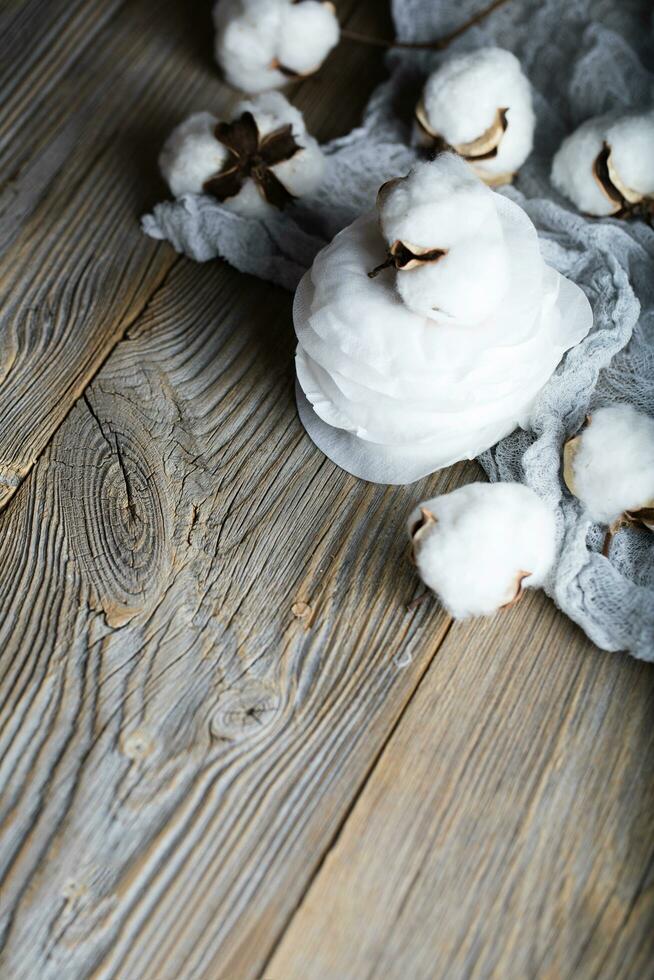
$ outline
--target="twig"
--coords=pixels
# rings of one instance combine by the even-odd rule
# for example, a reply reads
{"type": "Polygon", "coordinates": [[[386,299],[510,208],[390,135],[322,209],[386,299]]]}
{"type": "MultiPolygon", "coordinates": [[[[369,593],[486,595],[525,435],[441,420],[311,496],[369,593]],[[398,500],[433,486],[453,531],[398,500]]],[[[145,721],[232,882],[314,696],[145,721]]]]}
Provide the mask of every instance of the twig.
{"type": "Polygon", "coordinates": [[[372,279],[376,277],[381,271],[394,265],[395,261],[392,255],[389,255],[386,260],[367,273],[368,277],[372,279]]]}
{"type": "Polygon", "coordinates": [[[426,591],[420,595],[406,605],[406,610],[411,611],[415,609],[420,607],[430,596],[430,591],[426,591]]]}
{"type": "Polygon", "coordinates": [[[396,48],[418,50],[442,50],[466,31],[480,22],[497,9],[510,1],[508,0],[495,0],[449,34],[435,40],[426,42],[406,42],[395,40],[389,40],[372,37],[347,29],[341,29],[341,38],[351,41],[389,49],[396,48]]]}

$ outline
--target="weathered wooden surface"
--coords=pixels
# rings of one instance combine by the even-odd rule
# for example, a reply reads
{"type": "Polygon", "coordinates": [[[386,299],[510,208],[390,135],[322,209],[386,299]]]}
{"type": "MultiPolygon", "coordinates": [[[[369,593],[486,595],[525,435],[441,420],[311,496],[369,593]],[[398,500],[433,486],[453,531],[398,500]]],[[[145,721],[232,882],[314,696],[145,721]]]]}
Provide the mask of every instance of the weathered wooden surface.
{"type": "MultiPolygon", "coordinates": [[[[0,324],[0,377],[3,399],[0,421],[0,508],[9,500],[82,391],[176,260],[174,253],[141,235],[137,217],[164,192],[156,175],[156,154],[167,132],[192,108],[220,107],[234,97],[219,80],[211,58],[210,5],[179,4],[178,0],[94,0],[92,4],[32,3],[13,5],[0,17],[9,68],[6,100],[0,108],[0,166],[5,180],[0,186],[0,253],[3,263],[3,306],[0,324]]],[[[363,85],[357,60],[340,51],[318,80],[312,78],[299,87],[298,98],[310,126],[318,113],[323,125],[312,127],[323,140],[355,124],[367,95],[381,74],[381,55],[364,55],[364,63],[372,68],[368,84],[363,85]],[[335,97],[326,105],[323,85],[335,97]]],[[[342,4],[344,19],[356,5],[350,1],[342,4]]],[[[373,25],[388,18],[373,15],[373,25]]]]}
{"type": "Polygon", "coordinates": [[[4,820],[6,964],[19,977],[26,942],[32,946],[41,976],[84,975],[96,961],[116,976],[197,976],[234,962],[230,976],[252,975],[289,917],[332,834],[449,625],[442,613],[405,610],[417,587],[407,562],[402,520],[413,493],[362,484],[328,464],[308,443],[293,412],[289,297],[260,283],[244,281],[234,272],[184,263],[174,273],[78,403],[6,512],[1,566],[14,569],[6,581],[3,691],[7,774],[4,820]],[[256,314],[266,304],[266,323],[256,314]]]}
{"type": "MultiPolygon", "coordinates": [[[[0,10],[0,41],[16,60],[0,110],[4,308],[0,331],[0,569],[0,975],[18,979],[113,977],[123,980],[210,980],[221,977],[647,976],[652,952],[652,668],[598,652],[540,595],[489,622],[453,625],[432,601],[408,612],[405,604],[422,591],[405,558],[403,519],[415,498],[476,478],[474,465],[459,466],[408,489],[373,487],[341,473],[311,446],[294,415],[290,296],[215,263],[195,266],[141,236],[136,218],[163,192],[156,177],[156,152],[167,130],[188,111],[228,102],[211,62],[210,6],[148,0],[40,3],[33,0],[0,10]]],[[[293,93],[314,132],[323,140],[349,129],[382,73],[381,54],[343,45],[320,73],[293,93]]],[[[358,29],[389,35],[384,5],[342,2],[341,16],[358,29]]]]}
{"type": "Polygon", "coordinates": [[[453,625],[285,937],[266,974],[271,978],[409,977],[417,979],[459,977],[641,978],[653,976],[654,952],[654,673],[650,666],[601,653],[552,610],[543,595],[529,595],[527,601],[491,621],[453,625]]]}

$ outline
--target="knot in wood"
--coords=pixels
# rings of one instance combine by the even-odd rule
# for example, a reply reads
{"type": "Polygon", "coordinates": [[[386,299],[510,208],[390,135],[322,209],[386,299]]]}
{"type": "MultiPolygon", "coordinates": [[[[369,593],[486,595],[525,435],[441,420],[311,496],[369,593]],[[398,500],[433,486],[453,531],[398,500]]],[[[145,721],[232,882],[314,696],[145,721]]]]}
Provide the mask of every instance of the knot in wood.
{"type": "Polygon", "coordinates": [[[257,735],[263,730],[271,726],[279,714],[281,706],[279,695],[270,685],[255,679],[246,680],[243,683],[224,691],[210,721],[210,731],[212,738],[218,740],[235,741],[257,735]]]}
{"type": "Polygon", "coordinates": [[[108,418],[112,409],[111,404],[101,415],[93,402],[87,401],[89,411],[80,427],[77,446],[69,451],[62,495],[67,512],[66,523],[72,550],[104,611],[108,624],[116,627],[122,625],[147,606],[151,596],[157,593],[170,561],[166,493],[160,459],[150,445],[147,433],[137,428],[114,431],[108,418]]]}
{"type": "Polygon", "coordinates": [[[133,761],[137,762],[149,756],[154,751],[154,740],[148,732],[140,728],[132,731],[120,737],[120,748],[122,753],[133,761]]]}

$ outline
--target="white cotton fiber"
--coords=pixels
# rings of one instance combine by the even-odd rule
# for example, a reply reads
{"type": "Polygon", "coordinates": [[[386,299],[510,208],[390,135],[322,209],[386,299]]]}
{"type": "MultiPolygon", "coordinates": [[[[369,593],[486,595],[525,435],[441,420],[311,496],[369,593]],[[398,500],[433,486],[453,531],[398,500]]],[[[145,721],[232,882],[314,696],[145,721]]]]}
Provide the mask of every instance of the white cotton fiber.
{"type": "Polygon", "coordinates": [[[553,160],[551,178],[555,187],[584,213],[595,216],[608,216],[621,210],[622,204],[605,193],[594,175],[594,164],[606,145],[609,149],[611,163],[620,184],[628,191],[634,191],[634,200],[654,194],[654,112],[618,116],[614,113],[588,120],[563,141],[553,160]]]}
{"type": "Polygon", "coordinates": [[[411,270],[397,272],[396,281],[398,291],[407,306],[418,314],[435,319],[452,318],[468,323],[478,322],[496,308],[508,287],[509,262],[502,230],[491,191],[478,180],[460,158],[451,153],[441,153],[435,161],[416,165],[408,179],[390,183],[379,196],[380,227],[389,245],[399,240],[405,244],[446,251],[445,255],[437,261],[422,264],[411,270]]]}
{"type": "Polygon", "coordinates": [[[219,0],[214,10],[215,34],[215,56],[229,84],[247,93],[256,93],[285,85],[293,75],[308,75],[318,70],[329,53],[339,40],[340,27],[332,5],[312,0],[295,3],[290,0],[219,0]]]}
{"type": "Polygon", "coordinates": [[[592,413],[589,423],[572,442],[571,467],[571,490],[585,505],[592,519],[602,524],[610,524],[626,511],[634,511],[646,506],[654,506],[654,420],[626,404],[619,404],[598,409],[592,413]]]}
{"type": "Polygon", "coordinates": [[[217,121],[216,117],[206,111],[191,116],[178,125],[172,132],[166,141],[159,157],[159,164],[162,175],[168,184],[172,194],[177,198],[187,193],[202,193],[204,181],[221,170],[228,156],[226,148],[215,139],[214,132],[217,121]]]}
{"type": "Polygon", "coordinates": [[[226,81],[234,87],[248,93],[255,93],[282,86],[288,79],[274,67],[276,46],[281,26],[284,3],[280,0],[219,0],[214,9],[215,37],[215,57],[224,74],[226,81]]]}
{"type": "Polygon", "coordinates": [[[285,3],[281,28],[278,40],[277,57],[280,63],[297,74],[303,76],[311,74],[318,70],[330,52],[339,41],[340,29],[333,5],[328,2],[323,3],[316,0],[303,0],[299,3],[285,3]]]}
{"type": "Polygon", "coordinates": [[[490,614],[515,600],[523,589],[542,585],[553,563],[556,545],[555,522],[552,510],[527,486],[515,483],[474,483],[422,503],[412,513],[408,523],[414,558],[419,574],[427,586],[436,593],[447,610],[457,619],[490,614]]]}
{"type": "MultiPolygon", "coordinates": [[[[207,111],[190,117],[175,128],[164,145],[159,160],[161,172],[175,198],[190,193],[203,193],[204,183],[222,170],[228,162],[229,154],[227,150],[214,134],[218,119],[207,111]]],[[[312,193],[322,181],[325,163],[323,155],[316,140],[307,133],[302,115],[280,92],[267,92],[255,98],[244,100],[236,106],[232,114],[232,120],[238,118],[245,112],[252,112],[261,138],[290,123],[295,141],[302,147],[292,157],[273,166],[271,170],[294,197],[300,197],[312,193]]],[[[256,216],[264,214],[272,207],[252,180],[247,179],[238,193],[222,202],[224,207],[242,215],[256,216]]]]}
{"type": "Polygon", "coordinates": [[[582,211],[593,216],[607,216],[617,211],[617,205],[606,196],[593,175],[593,166],[603,147],[605,135],[605,117],[598,119],[588,120],[563,141],[553,160],[551,175],[553,185],[582,211]]]}
{"type": "Polygon", "coordinates": [[[611,149],[611,157],[617,173],[626,187],[644,196],[654,195],[654,110],[647,113],[627,115],[608,127],[606,134],[606,140],[611,149]]]}
{"type": "Polygon", "coordinates": [[[273,171],[291,193],[296,197],[302,197],[315,191],[322,181],[325,168],[325,159],[318,143],[307,131],[302,113],[286,99],[282,92],[270,91],[240,103],[235,112],[235,117],[245,111],[253,112],[260,134],[264,136],[285,125],[291,124],[294,139],[303,148],[289,159],[274,166],[273,171]]]}
{"type": "Polygon", "coordinates": [[[499,110],[506,110],[506,128],[497,146],[497,152],[488,159],[468,160],[479,176],[491,183],[499,182],[499,178],[509,179],[517,172],[532,150],[535,119],[532,104],[530,83],[523,73],[518,59],[509,51],[491,46],[449,58],[426,82],[421,101],[423,119],[431,133],[439,135],[460,152],[466,154],[465,145],[479,139],[494,124],[499,110]]]}
{"type": "Polygon", "coordinates": [[[442,239],[445,245],[471,237],[480,229],[501,237],[501,230],[492,192],[481,183],[454,153],[441,153],[432,161],[416,164],[408,178],[397,179],[382,186],[378,198],[381,229],[387,241],[406,240],[425,247],[432,247],[437,239],[442,239]]]}

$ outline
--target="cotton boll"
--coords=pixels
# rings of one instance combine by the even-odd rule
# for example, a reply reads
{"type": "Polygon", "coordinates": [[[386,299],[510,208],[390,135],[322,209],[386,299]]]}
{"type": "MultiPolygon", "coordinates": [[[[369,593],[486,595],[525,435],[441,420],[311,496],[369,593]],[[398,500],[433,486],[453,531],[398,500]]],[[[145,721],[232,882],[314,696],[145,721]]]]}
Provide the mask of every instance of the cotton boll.
{"type": "Polygon", "coordinates": [[[554,561],[556,545],[555,520],[551,510],[527,485],[508,483],[474,483],[422,503],[412,513],[408,523],[414,558],[419,574],[427,586],[436,593],[447,610],[457,619],[489,614],[517,600],[524,589],[542,585],[554,561]]]}
{"type": "Polygon", "coordinates": [[[215,36],[215,57],[224,74],[225,80],[233,87],[249,93],[255,93],[282,86],[289,80],[275,65],[277,40],[281,29],[283,9],[287,5],[281,0],[220,0],[214,8],[215,36]]]}
{"type": "Polygon", "coordinates": [[[454,318],[466,323],[475,323],[485,318],[498,305],[508,286],[508,258],[502,230],[492,194],[470,171],[463,161],[454,154],[442,153],[434,161],[417,165],[407,178],[386,184],[379,196],[380,226],[392,250],[399,243],[419,259],[399,267],[396,276],[397,289],[405,304],[413,311],[436,320],[454,318]]]}
{"type": "Polygon", "coordinates": [[[416,115],[419,124],[418,141],[429,145],[432,137],[442,137],[464,157],[483,180],[491,184],[505,183],[511,180],[532,150],[535,120],[532,104],[530,83],[522,72],[518,59],[511,52],[490,47],[449,58],[426,82],[416,115]]]}
{"type": "Polygon", "coordinates": [[[563,141],[553,160],[551,176],[553,185],[583,212],[593,216],[628,215],[633,206],[654,195],[654,166],[652,162],[654,150],[654,112],[618,116],[614,113],[588,120],[563,141]]]}
{"type": "Polygon", "coordinates": [[[654,111],[642,114],[634,114],[622,118],[607,128],[606,141],[611,150],[610,158],[619,184],[626,192],[629,200],[636,200],[640,197],[648,197],[654,195],[654,111]],[[628,196],[628,191],[634,192],[628,196]]]}
{"type": "Polygon", "coordinates": [[[159,164],[162,175],[168,184],[173,195],[179,197],[187,193],[202,193],[204,182],[215,173],[221,170],[228,156],[228,150],[215,139],[214,132],[217,121],[215,117],[206,111],[191,116],[176,127],[166,141],[159,158],[159,164]]]}
{"type": "Polygon", "coordinates": [[[282,93],[273,91],[264,93],[254,99],[241,101],[237,109],[237,114],[250,110],[255,117],[262,138],[285,125],[291,124],[293,136],[302,149],[287,160],[275,165],[272,170],[293,195],[298,198],[309,195],[319,187],[323,179],[325,170],[325,159],[318,143],[307,131],[302,113],[286,99],[282,93]]]}
{"type": "Polygon", "coordinates": [[[433,247],[437,238],[444,241],[446,245],[473,235],[481,228],[500,237],[501,231],[492,193],[470,171],[456,154],[446,152],[438,155],[434,160],[416,164],[407,177],[394,179],[383,185],[378,196],[381,230],[387,241],[403,240],[424,247],[433,247]]]}
{"type": "MultiPolygon", "coordinates": [[[[178,197],[188,193],[213,193],[226,208],[244,216],[263,216],[274,206],[265,196],[263,186],[246,167],[237,183],[220,194],[216,188],[216,180],[224,179],[223,175],[233,169],[237,160],[225,144],[220,141],[217,131],[218,119],[207,112],[194,115],[179,125],[168,138],[160,156],[160,169],[174,195],[178,197]]],[[[250,100],[243,101],[234,110],[232,125],[249,113],[256,127],[255,142],[260,143],[256,153],[263,153],[267,138],[276,136],[290,125],[293,143],[288,152],[288,158],[281,159],[267,168],[280,183],[288,201],[311,193],[319,186],[324,174],[324,157],[317,142],[307,133],[302,115],[280,92],[269,92],[250,100]]],[[[259,169],[261,161],[257,159],[255,171],[259,169]]]]}
{"type": "Polygon", "coordinates": [[[617,210],[617,205],[607,197],[593,175],[593,166],[603,147],[605,130],[602,121],[593,119],[586,122],[563,141],[553,160],[551,175],[551,180],[556,189],[575,204],[583,212],[597,216],[607,216],[617,210]]]}
{"type": "Polygon", "coordinates": [[[397,272],[397,289],[407,307],[419,314],[435,320],[454,319],[466,324],[478,323],[488,316],[498,305],[508,286],[508,261],[503,242],[495,240],[490,235],[481,235],[461,248],[452,247],[442,259],[436,262],[419,264],[415,269],[397,272]]]}
{"type": "Polygon", "coordinates": [[[221,0],[215,8],[214,17],[216,30],[215,55],[228,83],[248,93],[255,93],[283,86],[294,76],[303,76],[316,72],[339,39],[340,29],[332,4],[312,0],[296,3],[291,0],[221,0]]]}
{"type": "Polygon", "coordinates": [[[313,73],[319,69],[329,53],[339,41],[340,29],[335,9],[331,3],[314,0],[303,0],[303,2],[287,4],[284,10],[277,52],[277,59],[285,68],[300,76],[305,76],[313,73]]]}
{"type": "Polygon", "coordinates": [[[583,431],[566,444],[564,458],[564,478],[571,492],[583,502],[593,520],[605,524],[611,524],[624,514],[654,507],[654,420],[626,404],[619,404],[595,410],[583,431]]]}

